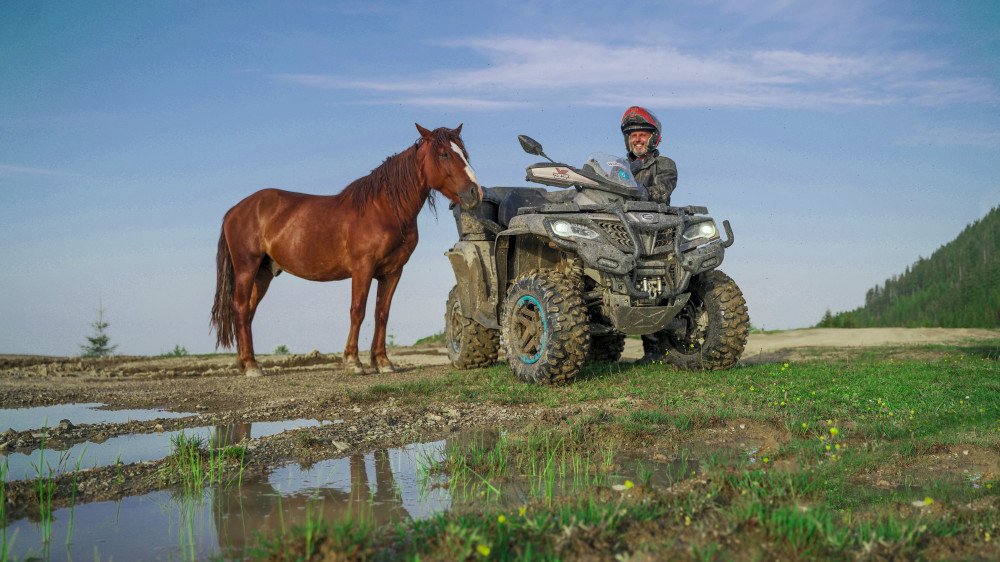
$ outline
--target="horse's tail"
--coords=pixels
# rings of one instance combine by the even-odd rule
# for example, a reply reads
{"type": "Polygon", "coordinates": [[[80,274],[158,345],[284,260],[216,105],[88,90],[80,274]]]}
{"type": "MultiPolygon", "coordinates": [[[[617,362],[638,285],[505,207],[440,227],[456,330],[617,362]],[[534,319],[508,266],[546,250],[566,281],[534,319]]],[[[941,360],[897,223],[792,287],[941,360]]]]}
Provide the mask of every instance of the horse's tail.
{"type": "Polygon", "coordinates": [[[229,348],[234,344],[234,320],[233,316],[234,280],[234,268],[225,233],[224,228],[220,234],[217,255],[217,283],[214,303],[211,314],[211,324],[217,335],[216,350],[220,347],[229,348]]]}

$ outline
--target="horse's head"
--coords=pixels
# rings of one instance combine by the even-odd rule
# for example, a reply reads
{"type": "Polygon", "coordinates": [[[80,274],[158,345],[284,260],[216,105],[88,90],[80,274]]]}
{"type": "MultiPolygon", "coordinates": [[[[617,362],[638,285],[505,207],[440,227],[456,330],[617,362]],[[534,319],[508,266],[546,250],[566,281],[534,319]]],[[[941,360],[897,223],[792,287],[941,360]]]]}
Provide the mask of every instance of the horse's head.
{"type": "Polygon", "coordinates": [[[468,161],[468,156],[460,136],[461,124],[454,130],[443,127],[430,131],[415,123],[421,137],[417,143],[417,162],[428,185],[444,194],[451,202],[460,204],[462,208],[468,210],[473,209],[479,205],[483,196],[483,191],[468,161]]]}

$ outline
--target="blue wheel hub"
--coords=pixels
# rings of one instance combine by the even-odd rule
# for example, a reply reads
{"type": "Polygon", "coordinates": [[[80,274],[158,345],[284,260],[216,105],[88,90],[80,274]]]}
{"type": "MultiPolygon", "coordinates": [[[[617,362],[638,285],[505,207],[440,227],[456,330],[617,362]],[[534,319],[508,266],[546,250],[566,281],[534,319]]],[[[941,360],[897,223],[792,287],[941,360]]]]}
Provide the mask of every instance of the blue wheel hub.
{"type": "Polygon", "coordinates": [[[518,300],[514,313],[515,328],[514,333],[518,339],[515,343],[518,354],[520,360],[527,364],[533,364],[541,359],[547,338],[547,322],[541,305],[537,299],[530,295],[525,295],[518,300]]]}

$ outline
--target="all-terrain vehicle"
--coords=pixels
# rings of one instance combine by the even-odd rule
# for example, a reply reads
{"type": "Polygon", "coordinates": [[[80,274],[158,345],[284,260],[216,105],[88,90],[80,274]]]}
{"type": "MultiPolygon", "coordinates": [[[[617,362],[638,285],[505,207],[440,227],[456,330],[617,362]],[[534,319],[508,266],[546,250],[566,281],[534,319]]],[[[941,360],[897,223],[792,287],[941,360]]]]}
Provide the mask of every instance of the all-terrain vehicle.
{"type": "Polygon", "coordinates": [[[618,361],[623,353],[626,335],[656,334],[665,345],[666,363],[684,370],[725,369],[735,366],[744,349],[750,323],[745,300],[736,282],[717,269],[734,240],[729,222],[724,220],[725,240],[705,207],[674,207],[649,201],[645,188],[634,179],[628,159],[595,152],[580,169],[551,160],[536,140],[518,135],[524,151],[549,161],[527,166],[527,181],[564,189],[555,191],[534,187],[485,187],[482,205],[471,211],[453,208],[460,239],[447,253],[457,280],[448,297],[445,324],[446,347],[453,366],[461,369],[480,368],[496,362],[501,345],[510,368],[525,382],[558,383],[574,378],[586,360],[618,361]]]}

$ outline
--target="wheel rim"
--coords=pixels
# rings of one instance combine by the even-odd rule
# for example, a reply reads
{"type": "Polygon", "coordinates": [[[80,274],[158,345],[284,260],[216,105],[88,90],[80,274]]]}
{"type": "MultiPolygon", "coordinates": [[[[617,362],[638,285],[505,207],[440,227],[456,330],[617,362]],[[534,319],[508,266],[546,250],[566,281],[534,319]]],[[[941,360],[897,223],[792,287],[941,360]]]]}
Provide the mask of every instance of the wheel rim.
{"type": "Polygon", "coordinates": [[[514,341],[512,342],[520,360],[528,364],[534,364],[541,358],[547,336],[547,323],[540,304],[538,300],[532,296],[527,295],[520,298],[515,307],[513,316],[514,330],[513,328],[514,341]]]}

